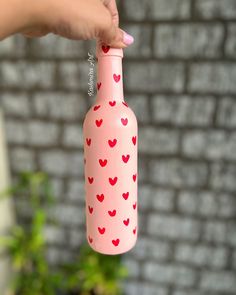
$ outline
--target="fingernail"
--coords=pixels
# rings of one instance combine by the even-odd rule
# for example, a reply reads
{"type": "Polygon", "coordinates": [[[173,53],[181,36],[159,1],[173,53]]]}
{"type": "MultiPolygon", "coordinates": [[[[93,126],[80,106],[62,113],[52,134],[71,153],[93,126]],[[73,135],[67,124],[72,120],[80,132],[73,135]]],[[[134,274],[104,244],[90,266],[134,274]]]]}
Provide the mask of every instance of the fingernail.
{"type": "Polygon", "coordinates": [[[123,40],[124,44],[129,45],[131,45],[134,41],[134,40],[133,36],[129,35],[128,33],[124,32],[123,36],[123,40]]]}

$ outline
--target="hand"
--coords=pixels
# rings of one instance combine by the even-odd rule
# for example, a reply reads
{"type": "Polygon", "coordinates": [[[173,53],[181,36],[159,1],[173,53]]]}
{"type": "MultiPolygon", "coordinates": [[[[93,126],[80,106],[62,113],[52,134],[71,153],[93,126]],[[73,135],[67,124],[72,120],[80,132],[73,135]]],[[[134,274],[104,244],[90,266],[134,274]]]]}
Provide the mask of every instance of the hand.
{"type": "Polygon", "coordinates": [[[128,34],[119,28],[119,17],[115,0],[39,0],[45,6],[41,9],[38,9],[39,11],[36,18],[37,22],[23,30],[22,33],[28,37],[40,37],[52,32],[52,33],[71,39],[77,40],[98,39],[108,45],[119,48],[123,48],[133,43],[133,37],[128,34]]]}

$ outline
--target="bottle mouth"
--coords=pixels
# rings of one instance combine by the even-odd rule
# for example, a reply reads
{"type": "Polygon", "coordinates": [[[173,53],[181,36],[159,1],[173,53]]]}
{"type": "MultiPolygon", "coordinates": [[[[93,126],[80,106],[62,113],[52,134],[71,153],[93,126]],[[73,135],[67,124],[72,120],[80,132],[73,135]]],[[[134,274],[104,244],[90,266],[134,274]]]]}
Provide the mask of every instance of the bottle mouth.
{"type": "Polygon", "coordinates": [[[98,58],[108,56],[117,56],[123,58],[123,49],[119,48],[117,48],[111,47],[105,44],[100,42],[101,41],[97,41],[96,44],[96,57],[98,58]]]}

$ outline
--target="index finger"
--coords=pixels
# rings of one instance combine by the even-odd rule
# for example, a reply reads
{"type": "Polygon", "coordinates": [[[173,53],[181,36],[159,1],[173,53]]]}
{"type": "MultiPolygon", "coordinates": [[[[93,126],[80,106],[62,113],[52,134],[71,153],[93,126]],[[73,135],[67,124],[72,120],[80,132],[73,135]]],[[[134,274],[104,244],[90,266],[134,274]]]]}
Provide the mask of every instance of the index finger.
{"type": "Polygon", "coordinates": [[[118,28],[119,24],[119,14],[117,9],[116,0],[103,0],[104,5],[105,5],[110,12],[112,17],[112,19],[114,23],[118,28]]]}

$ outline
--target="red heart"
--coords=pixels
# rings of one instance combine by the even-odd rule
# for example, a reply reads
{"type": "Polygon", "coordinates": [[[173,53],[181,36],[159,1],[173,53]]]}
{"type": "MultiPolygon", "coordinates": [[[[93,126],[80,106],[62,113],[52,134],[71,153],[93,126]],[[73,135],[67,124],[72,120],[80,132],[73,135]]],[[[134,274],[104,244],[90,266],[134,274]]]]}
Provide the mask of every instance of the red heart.
{"type": "Polygon", "coordinates": [[[122,101],[123,105],[126,105],[124,106],[129,107],[127,103],[123,101],[123,103],[122,101]]]}
{"type": "Polygon", "coordinates": [[[104,53],[107,53],[109,51],[110,47],[111,46],[104,46],[103,44],[102,49],[104,53]]]}
{"type": "Polygon", "coordinates": [[[109,145],[110,147],[114,147],[116,145],[117,141],[118,140],[114,139],[112,140],[108,140],[109,145]]]}
{"type": "Polygon", "coordinates": [[[99,90],[101,86],[101,82],[99,83],[97,83],[97,89],[99,90]]]}
{"type": "Polygon", "coordinates": [[[96,120],[96,123],[97,127],[100,127],[103,121],[101,118],[100,120],[96,120]]]}
{"type": "Polygon", "coordinates": [[[124,126],[126,126],[128,122],[128,119],[126,118],[121,118],[121,121],[124,126]]]}
{"type": "Polygon", "coordinates": [[[106,166],[107,162],[107,161],[108,160],[104,159],[105,160],[99,159],[99,162],[101,166],[102,167],[106,166]]]}
{"type": "Polygon", "coordinates": [[[98,230],[100,234],[104,234],[105,232],[105,228],[104,227],[102,228],[98,227],[98,230]]]}
{"type": "Polygon", "coordinates": [[[122,195],[125,200],[127,200],[129,196],[129,192],[125,193],[122,194],[122,195]]]}
{"type": "Polygon", "coordinates": [[[91,138],[86,138],[87,145],[90,146],[91,142],[91,138]]]}
{"type": "Polygon", "coordinates": [[[135,183],[136,179],[136,174],[134,174],[133,176],[133,180],[135,183]]]}
{"type": "Polygon", "coordinates": [[[133,230],[133,234],[136,234],[136,226],[133,230]]]}
{"type": "Polygon", "coordinates": [[[129,218],[126,219],[128,220],[123,220],[123,222],[127,227],[129,224],[129,218]]]}
{"type": "Polygon", "coordinates": [[[115,107],[116,102],[117,101],[109,101],[109,105],[113,107],[114,105],[115,107]]]}
{"type": "Polygon", "coordinates": [[[110,178],[109,177],[109,181],[111,185],[115,185],[118,179],[117,177],[112,178],[114,179],[110,178]]]}
{"type": "Polygon", "coordinates": [[[136,201],[133,205],[133,209],[135,210],[137,205],[136,201]]]}
{"type": "Polygon", "coordinates": [[[122,159],[124,163],[127,163],[130,157],[130,155],[125,155],[127,156],[123,155],[122,154],[122,159]]]}
{"type": "Polygon", "coordinates": [[[88,206],[90,214],[92,214],[93,210],[93,208],[89,206],[88,206]]]}
{"type": "Polygon", "coordinates": [[[99,195],[98,193],[96,196],[99,202],[103,202],[104,198],[104,194],[99,195]]]}
{"type": "Polygon", "coordinates": [[[136,145],[136,136],[133,136],[132,139],[133,144],[136,145]]]}
{"type": "Polygon", "coordinates": [[[94,179],[93,177],[88,177],[88,180],[90,184],[92,184],[94,179]]]}
{"type": "Polygon", "coordinates": [[[90,243],[94,242],[93,241],[93,239],[89,236],[88,238],[90,243]]]}
{"type": "Polygon", "coordinates": [[[112,242],[114,246],[118,246],[120,241],[119,239],[115,239],[117,240],[112,240],[112,242]]]}
{"type": "Polygon", "coordinates": [[[113,74],[113,79],[114,77],[115,82],[119,82],[120,80],[120,75],[113,74]]]}
{"type": "Polygon", "coordinates": [[[109,215],[112,217],[114,217],[116,214],[116,210],[112,210],[114,211],[108,211],[109,215]]]}
{"type": "Polygon", "coordinates": [[[95,105],[97,106],[94,106],[93,110],[95,111],[99,109],[100,107],[100,105],[95,105]]]}

